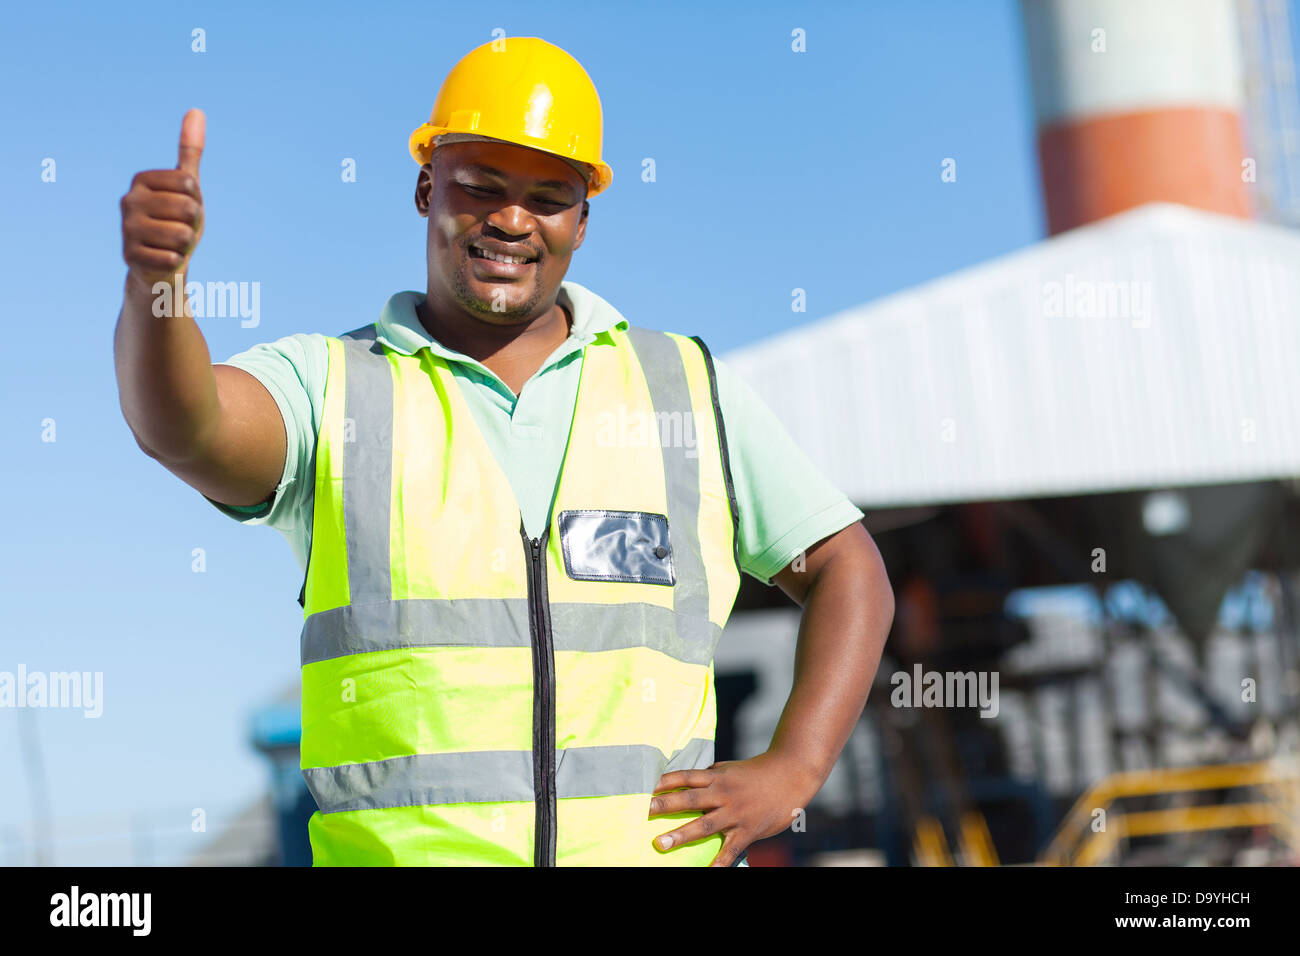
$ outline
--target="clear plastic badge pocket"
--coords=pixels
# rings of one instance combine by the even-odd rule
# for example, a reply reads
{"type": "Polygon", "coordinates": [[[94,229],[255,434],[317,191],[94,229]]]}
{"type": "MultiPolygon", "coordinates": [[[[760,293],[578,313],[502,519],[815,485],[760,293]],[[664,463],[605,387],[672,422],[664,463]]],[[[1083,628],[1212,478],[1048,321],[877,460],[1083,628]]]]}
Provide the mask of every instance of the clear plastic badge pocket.
{"type": "Polygon", "coordinates": [[[573,580],[610,581],[672,586],[675,582],[667,516],[646,512],[599,510],[562,511],[557,519],[566,571],[573,580]]]}

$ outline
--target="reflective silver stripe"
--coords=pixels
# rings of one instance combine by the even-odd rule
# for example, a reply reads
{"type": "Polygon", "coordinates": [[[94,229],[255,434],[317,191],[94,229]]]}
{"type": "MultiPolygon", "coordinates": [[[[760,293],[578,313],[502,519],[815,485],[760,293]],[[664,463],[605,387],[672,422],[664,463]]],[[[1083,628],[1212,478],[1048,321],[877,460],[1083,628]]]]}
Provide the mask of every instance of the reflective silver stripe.
{"type": "Polygon", "coordinates": [[[643,603],[630,603],[615,605],[552,603],[550,609],[554,646],[557,651],[600,651],[646,646],[684,663],[706,665],[711,662],[722,629],[705,617],[687,618],[671,609],[643,603]]]}
{"type": "MultiPolygon", "coordinates": [[[[481,751],[407,756],[378,761],[321,768],[307,768],[301,771],[318,808],[324,813],[454,803],[533,802],[532,751],[481,751]]],[[[643,745],[586,747],[556,750],[557,799],[651,793],[664,773],[679,770],[708,768],[714,760],[714,742],[697,738],[667,759],[656,747],[643,745]]]]}
{"type": "Polygon", "coordinates": [[[453,803],[533,801],[532,751],[484,751],[405,756],[378,761],[323,768],[304,768],[302,773],[317,806],[324,813],[356,810],[453,803]]]}
{"type": "Polygon", "coordinates": [[[627,330],[644,371],[661,436],[667,421],[672,438],[671,423],[680,422],[676,435],[682,440],[661,442],[662,454],[676,582],[673,589],[675,610],[684,618],[709,618],[708,585],[702,558],[698,533],[700,498],[699,449],[694,427],[692,402],[683,359],[675,341],[664,332],[629,326],[627,330]],[[687,448],[687,421],[692,444],[687,448]]]}
{"type": "Polygon", "coordinates": [[[590,797],[652,792],[663,774],[671,771],[706,768],[713,763],[714,745],[713,740],[695,739],[665,763],[663,753],[653,746],[602,746],[557,750],[556,778],[558,798],[590,797]]]}
{"type": "MultiPolygon", "coordinates": [[[[363,605],[349,605],[313,614],[304,621],[300,649],[302,665],[358,654],[418,647],[531,647],[527,599],[411,599],[363,605]]],[[[605,604],[551,604],[551,618],[558,651],[604,651],[647,646],[683,663],[708,665],[722,630],[707,619],[682,619],[671,609],[643,603],[605,604]]]]}
{"type": "Polygon", "coordinates": [[[351,437],[342,447],[341,489],[348,564],[349,595],[352,604],[391,600],[390,531],[394,412],[394,384],[383,346],[376,340],[374,324],[342,336],[346,359],[346,386],[344,410],[345,439],[351,437]]]}
{"type": "Polygon", "coordinates": [[[347,605],[314,614],[305,621],[301,637],[301,665],[357,654],[416,647],[450,646],[473,647],[529,647],[528,603],[526,599],[410,599],[361,605],[347,605]]]}

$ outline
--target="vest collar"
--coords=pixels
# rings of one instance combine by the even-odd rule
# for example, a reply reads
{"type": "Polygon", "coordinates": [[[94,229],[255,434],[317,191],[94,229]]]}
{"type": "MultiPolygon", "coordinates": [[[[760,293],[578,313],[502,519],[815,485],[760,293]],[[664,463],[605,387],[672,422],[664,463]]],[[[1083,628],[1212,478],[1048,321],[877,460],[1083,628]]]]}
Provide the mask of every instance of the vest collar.
{"type": "MultiPolygon", "coordinates": [[[[460,352],[449,348],[431,336],[420,321],[416,309],[425,296],[422,292],[404,291],[391,296],[384,307],[376,324],[376,339],[391,349],[406,355],[414,355],[425,347],[449,361],[479,365],[479,363],[460,352]]],[[[607,332],[612,327],[627,329],[629,323],[613,306],[600,296],[575,282],[566,279],[561,285],[556,301],[568,308],[573,318],[573,325],[568,339],[546,363],[551,364],[593,342],[613,343],[607,332]]]]}

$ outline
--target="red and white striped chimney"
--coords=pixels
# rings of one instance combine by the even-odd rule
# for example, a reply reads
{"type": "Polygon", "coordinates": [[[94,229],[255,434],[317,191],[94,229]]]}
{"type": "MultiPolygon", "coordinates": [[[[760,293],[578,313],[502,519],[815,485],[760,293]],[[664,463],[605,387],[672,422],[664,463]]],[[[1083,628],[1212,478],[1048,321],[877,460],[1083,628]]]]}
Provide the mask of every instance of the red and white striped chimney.
{"type": "Polygon", "coordinates": [[[1242,75],[1237,18],[1232,0],[1022,0],[1038,129],[1038,143],[1049,230],[1054,234],[1150,201],[1172,202],[1248,218],[1249,198],[1243,176],[1242,75]]]}

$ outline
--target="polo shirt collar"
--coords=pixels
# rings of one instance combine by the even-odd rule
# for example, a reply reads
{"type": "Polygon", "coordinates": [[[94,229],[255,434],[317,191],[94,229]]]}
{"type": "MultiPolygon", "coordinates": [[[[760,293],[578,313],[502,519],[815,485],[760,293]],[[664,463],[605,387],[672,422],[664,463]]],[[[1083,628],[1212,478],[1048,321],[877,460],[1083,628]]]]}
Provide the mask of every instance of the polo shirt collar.
{"type": "MultiPolygon", "coordinates": [[[[449,348],[431,336],[419,319],[416,309],[426,293],[405,290],[390,297],[377,320],[376,338],[385,345],[403,354],[412,355],[425,348],[449,360],[480,364],[462,353],[449,348]]],[[[596,340],[613,327],[626,329],[629,323],[616,309],[600,296],[573,281],[564,280],[556,300],[568,307],[573,317],[573,325],[567,340],[548,362],[552,363],[596,340]]]]}

